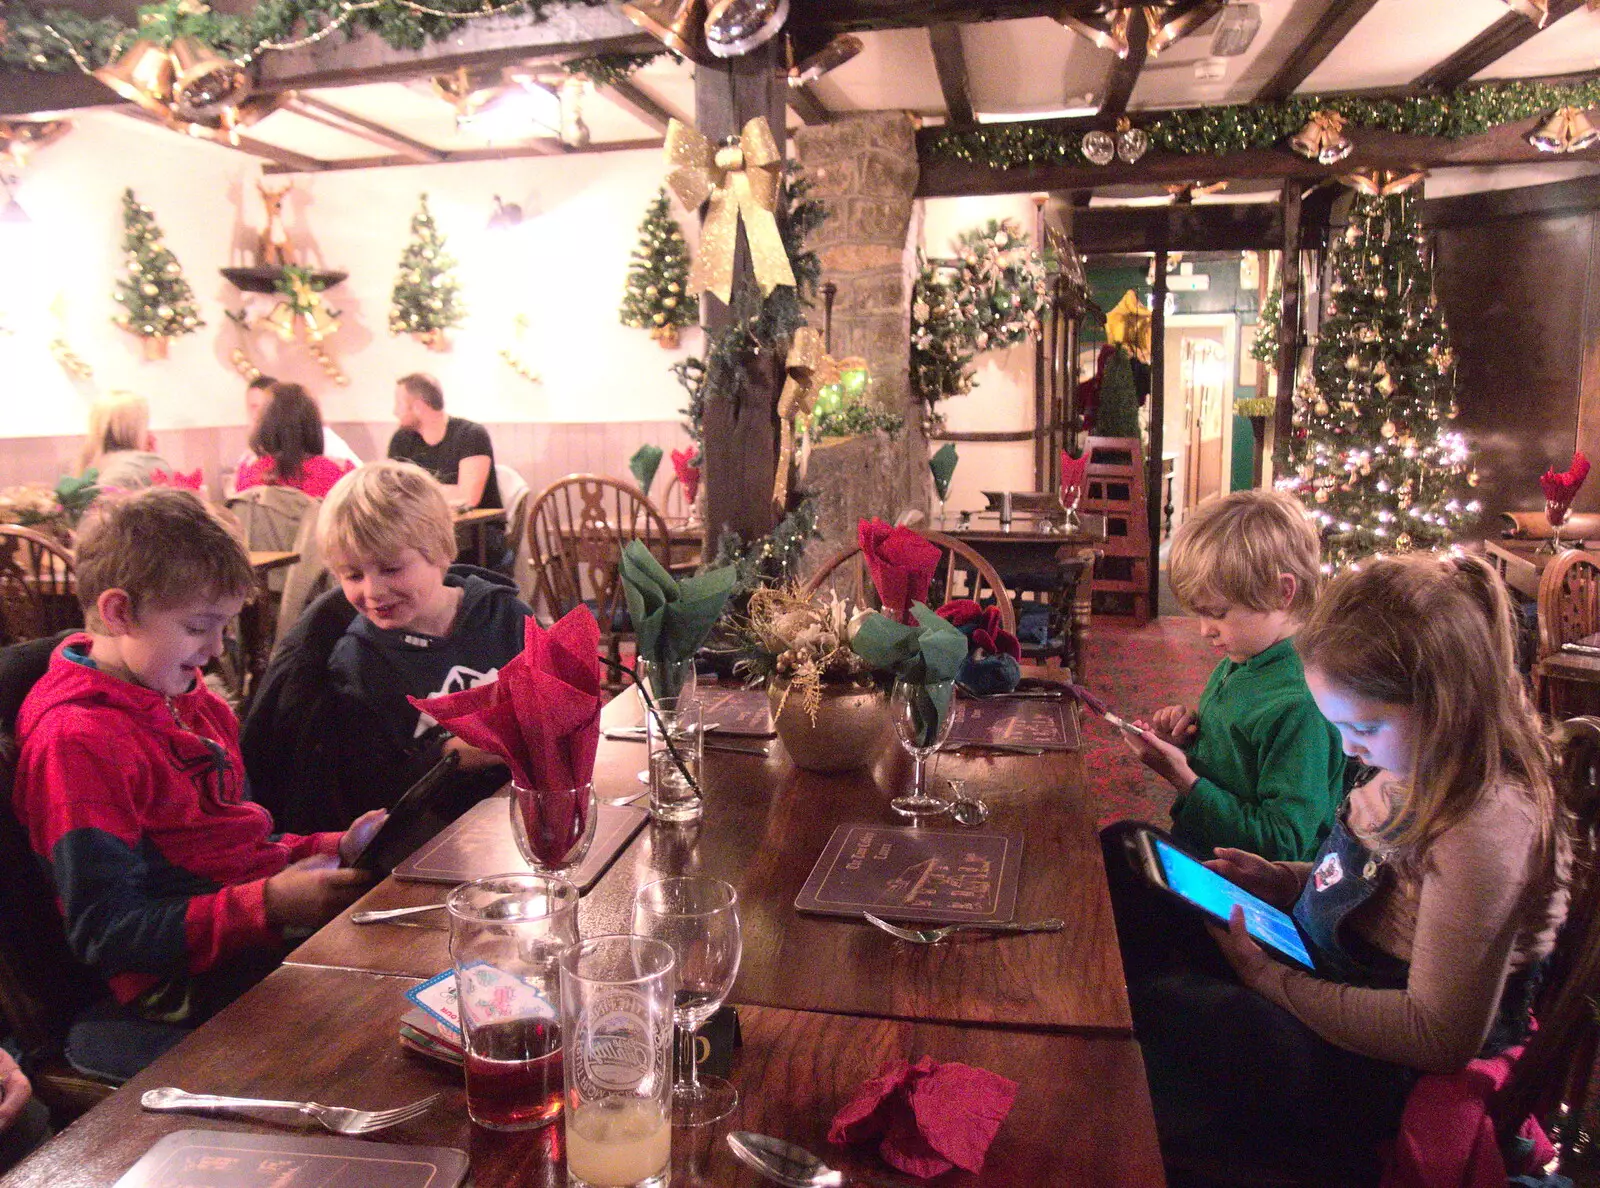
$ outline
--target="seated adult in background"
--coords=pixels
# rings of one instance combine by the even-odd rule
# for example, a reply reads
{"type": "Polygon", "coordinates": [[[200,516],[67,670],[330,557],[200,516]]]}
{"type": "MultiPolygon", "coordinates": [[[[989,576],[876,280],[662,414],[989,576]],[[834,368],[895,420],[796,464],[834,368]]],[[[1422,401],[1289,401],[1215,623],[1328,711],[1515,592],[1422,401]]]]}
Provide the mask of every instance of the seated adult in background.
{"type": "Polygon", "coordinates": [[[256,459],[240,467],[235,477],[235,490],[241,492],[257,485],[289,486],[315,498],[324,498],[340,477],[354,468],[350,462],[334,460],[324,454],[326,433],[316,404],[301,385],[277,382],[259,416],[249,444],[256,459]]]}
{"type": "Polygon", "coordinates": [[[170,464],[155,452],[155,440],[149,429],[149,406],[144,397],[120,390],[97,399],[89,411],[89,427],[80,457],[79,473],[96,468],[100,487],[130,490],[150,486],[154,470],[172,471],[170,464]]]}
{"type": "MultiPolygon", "coordinates": [[[[493,446],[487,430],[470,420],[446,415],[442,390],[436,378],[416,372],[397,380],[394,415],[401,426],[392,437],[387,450],[389,458],[412,461],[427,471],[443,486],[447,502],[455,510],[504,507],[495,472],[493,446]]],[[[499,524],[486,526],[484,554],[492,565],[499,563],[505,552],[504,530],[499,524]]],[[[464,550],[458,560],[466,563],[476,559],[464,550]]]]}
{"type": "MultiPolygon", "coordinates": [[[[270,375],[260,375],[249,382],[244,396],[247,416],[246,431],[253,437],[263,410],[270,399],[271,389],[280,382],[270,375]]],[[[344,461],[358,467],[363,461],[342,437],[330,427],[323,425],[323,444],[321,454],[336,461],[344,461]]],[[[236,474],[258,458],[254,446],[248,446],[236,462],[234,469],[236,474]]],[[[238,488],[236,483],[230,495],[238,488]]]]}

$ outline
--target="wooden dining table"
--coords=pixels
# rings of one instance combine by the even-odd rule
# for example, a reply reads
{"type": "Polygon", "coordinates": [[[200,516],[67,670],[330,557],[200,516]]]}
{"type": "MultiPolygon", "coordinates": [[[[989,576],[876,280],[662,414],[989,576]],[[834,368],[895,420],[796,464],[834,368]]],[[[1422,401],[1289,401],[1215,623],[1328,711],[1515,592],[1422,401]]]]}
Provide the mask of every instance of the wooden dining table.
{"type": "Polygon", "coordinates": [[[495,524],[506,525],[507,515],[505,508],[490,508],[480,507],[454,512],[454,523],[459,534],[470,537],[477,556],[477,565],[487,569],[490,561],[487,550],[488,527],[495,524]]]}
{"type": "MultiPolygon", "coordinates": [[[[729,1001],[737,1005],[743,1038],[730,1074],[743,1099],[733,1116],[713,1126],[674,1133],[674,1184],[750,1186],[762,1182],[732,1159],[723,1140],[732,1128],[774,1134],[813,1149],[831,1164],[892,1184],[919,1184],[887,1167],[871,1148],[828,1144],[828,1122],[859,1083],[892,1059],[928,1056],[981,1066],[1019,1082],[1017,1098],[979,1175],[956,1170],[928,1182],[940,1186],[1162,1185],[1163,1178],[1140,1050],[1134,1041],[1094,818],[1077,752],[1018,755],[972,751],[937,755],[933,784],[956,777],[992,808],[987,830],[1020,831],[1025,838],[1016,919],[1062,918],[1062,932],[1000,938],[966,935],[933,947],[896,940],[862,921],[802,914],[793,902],[833,829],[843,821],[889,825],[887,802],[910,778],[907,758],[891,743],[870,768],[828,777],[796,770],[775,739],[766,757],[708,750],[704,763],[705,814],[697,824],[647,826],[579,903],[582,935],[630,931],[632,895],[644,881],[688,872],[724,878],[739,890],[745,954],[729,1001]]],[[[475,1188],[565,1183],[559,1128],[497,1136],[469,1125],[458,1071],[403,1050],[395,1039],[407,988],[451,966],[444,913],[357,927],[347,911],[293,950],[282,967],[6,1178],[3,1188],[108,1188],[156,1139],[185,1127],[261,1130],[262,1124],[141,1111],[137,1094],[151,1087],[388,1108],[440,1090],[446,1098],[427,1115],[376,1136],[388,1142],[457,1146],[470,1154],[475,1188]]],[[[599,794],[635,789],[645,750],[635,742],[602,740],[594,776],[599,794]]],[[[441,902],[449,887],[386,878],[354,910],[441,902]]],[[[615,698],[602,715],[607,728],[640,720],[632,693],[615,698]]]]}

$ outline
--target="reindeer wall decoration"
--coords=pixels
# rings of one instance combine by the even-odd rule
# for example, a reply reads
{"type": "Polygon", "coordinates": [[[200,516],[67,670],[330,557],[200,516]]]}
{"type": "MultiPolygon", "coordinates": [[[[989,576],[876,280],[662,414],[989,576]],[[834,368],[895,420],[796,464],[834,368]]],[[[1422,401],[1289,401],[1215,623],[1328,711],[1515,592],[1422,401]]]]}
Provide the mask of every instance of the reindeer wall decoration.
{"type": "Polygon", "coordinates": [[[264,267],[284,267],[294,263],[292,244],[283,221],[281,208],[285,198],[295,188],[292,180],[278,190],[272,190],[258,180],[257,187],[265,206],[266,222],[260,233],[258,243],[258,264],[264,267]]]}

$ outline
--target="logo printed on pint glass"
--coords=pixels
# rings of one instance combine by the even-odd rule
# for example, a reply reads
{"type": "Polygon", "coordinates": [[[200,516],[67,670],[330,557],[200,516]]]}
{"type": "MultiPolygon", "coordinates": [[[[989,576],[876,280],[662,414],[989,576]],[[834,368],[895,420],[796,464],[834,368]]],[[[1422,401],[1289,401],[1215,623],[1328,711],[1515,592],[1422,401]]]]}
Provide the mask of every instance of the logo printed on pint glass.
{"type": "Polygon", "coordinates": [[[630,1092],[657,1072],[658,1037],[652,1025],[646,999],[634,991],[618,989],[597,996],[591,1007],[579,1020],[574,1073],[579,1088],[586,1097],[609,1093],[630,1092]]]}

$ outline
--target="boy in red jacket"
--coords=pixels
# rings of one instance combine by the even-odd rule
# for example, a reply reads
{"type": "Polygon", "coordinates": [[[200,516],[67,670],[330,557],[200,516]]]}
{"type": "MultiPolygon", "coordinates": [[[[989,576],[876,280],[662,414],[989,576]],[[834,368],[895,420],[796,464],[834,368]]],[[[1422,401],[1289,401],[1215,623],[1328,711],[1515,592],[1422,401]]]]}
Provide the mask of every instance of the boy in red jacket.
{"type": "Polygon", "coordinates": [[[270,814],[248,798],[233,711],[207,688],[198,670],[222,651],[224,630],[255,587],[248,555],[233,534],[190,492],[159,488],[97,503],[83,524],[77,549],[77,589],[88,631],[65,639],[21,708],[16,729],[21,749],[13,806],[54,880],[70,946],[79,959],[105,979],[128,1017],[193,1027],[277,965],[284,951],[284,928],[318,928],[360,896],[370,876],[341,867],[371,838],[384,814],[368,814],[343,834],[275,835],[270,814]]]}

